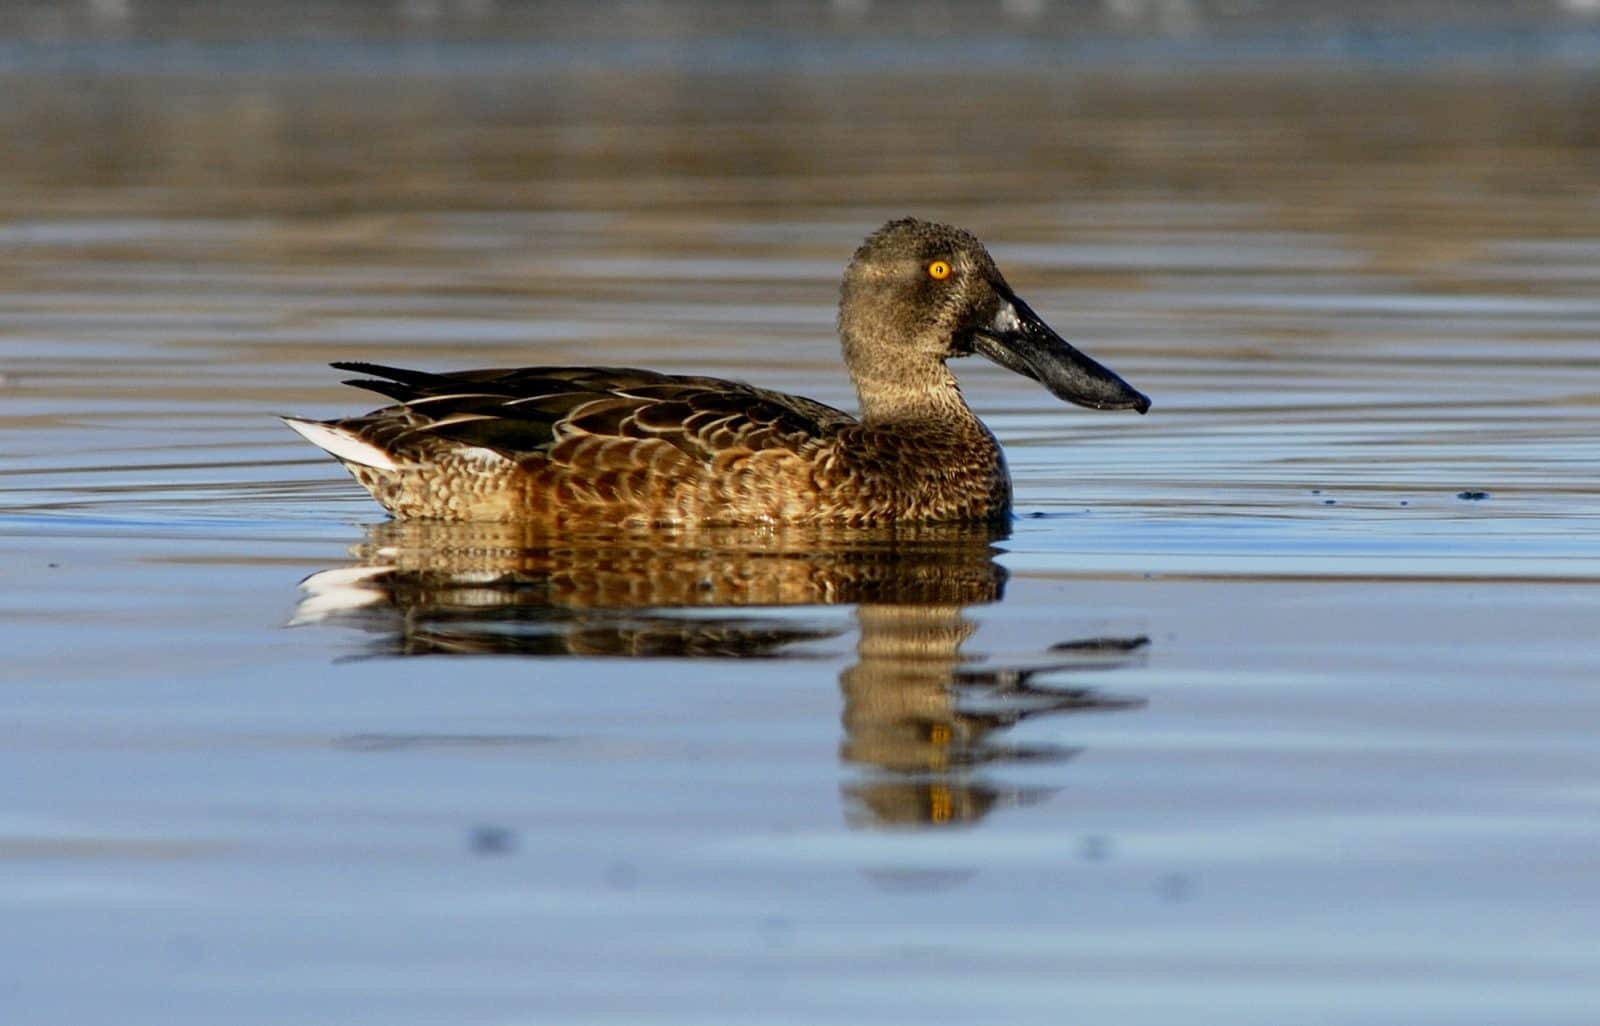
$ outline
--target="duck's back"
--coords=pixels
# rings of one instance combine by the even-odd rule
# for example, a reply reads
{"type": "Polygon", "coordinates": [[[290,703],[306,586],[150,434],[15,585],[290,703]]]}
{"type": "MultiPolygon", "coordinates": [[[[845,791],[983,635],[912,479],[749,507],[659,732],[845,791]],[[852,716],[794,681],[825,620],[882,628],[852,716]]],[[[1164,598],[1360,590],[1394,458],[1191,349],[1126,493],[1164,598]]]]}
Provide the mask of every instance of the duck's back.
{"type": "Polygon", "coordinates": [[[613,522],[797,520],[813,518],[820,496],[815,493],[818,461],[839,431],[857,425],[851,415],[812,400],[720,379],[617,368],[545,367],[430,373],[364,363],[336,363],[336,367],[366,375],[348,382],[398,401],[363,416],[328,422],[287,420],[300,433],[338,458],[381,504],[397,516],[471,520],[598,519],[613,522]]]}

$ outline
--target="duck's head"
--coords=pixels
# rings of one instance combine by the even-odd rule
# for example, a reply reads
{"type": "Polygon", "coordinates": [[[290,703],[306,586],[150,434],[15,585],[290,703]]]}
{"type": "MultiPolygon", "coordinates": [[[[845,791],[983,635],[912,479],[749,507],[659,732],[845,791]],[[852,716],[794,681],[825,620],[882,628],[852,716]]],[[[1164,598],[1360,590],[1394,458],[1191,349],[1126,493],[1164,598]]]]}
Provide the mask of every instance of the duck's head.
{"type": "Polygon", "coordinates": [[[907,218],[891,221],[868,237],[855,253],[844,275],[839,317],[846,358],[866,405],[874,392],[918,387],[949,358],[980,354],[1009,369],[1036,380],[1060,398],[1089,408],[1149,410],[1150,400],[1105,367],[1068,344],[1013,293],[983,245],[972,234],[951,226],[907,218]]]}

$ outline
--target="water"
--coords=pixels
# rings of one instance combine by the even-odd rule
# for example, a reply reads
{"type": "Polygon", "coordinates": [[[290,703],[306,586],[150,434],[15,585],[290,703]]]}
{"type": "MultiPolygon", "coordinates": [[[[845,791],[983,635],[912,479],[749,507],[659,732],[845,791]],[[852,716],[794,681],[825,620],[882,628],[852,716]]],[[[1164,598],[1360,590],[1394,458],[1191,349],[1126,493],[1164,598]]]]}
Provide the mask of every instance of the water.
{"type": "Polygon", "coordinates": [[[1029,72],[927,80],[920,72],[508,73],[12,75],[0,122],[15,144],[0,167],[0,858],[0,991],[15,1023],[749,1023],[1172,1021],[1195,1014],[1236,1023],[1579,1023],[1596,1004],[1597,717],[1600,192],[1593,81],[1572,74],[1241,78],[1029,72]],[[751,531],[551,538],[514,531],[393,526],[343,473],[272,419],[366,408],[325,361],[362,358],[437,368],[589,361],[734,376],[850,406],[831,326],[838,271],[868,228],[909,211],[978,231],[1029,304],[1156,401],[1148,418],[1078,411],[988,364],[959,367],[966,394],[1007,446],[1019,516],[1004,537],[958,531],[884,537],[751,531]]]}

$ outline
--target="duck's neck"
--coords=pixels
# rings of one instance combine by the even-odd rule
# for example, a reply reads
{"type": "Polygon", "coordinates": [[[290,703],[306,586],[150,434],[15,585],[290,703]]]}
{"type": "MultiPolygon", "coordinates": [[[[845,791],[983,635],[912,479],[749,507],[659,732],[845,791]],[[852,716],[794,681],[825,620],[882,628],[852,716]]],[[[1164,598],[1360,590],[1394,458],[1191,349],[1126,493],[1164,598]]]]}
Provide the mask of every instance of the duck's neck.
{"type": "Polygon", "coordinates": [[[847,366],[858,397],[863,423],[872,426],[897,424],[937,422],[951,425],[978,424],[977,419],[965,402],[954,374],[940,360],[921,356],[914,345],[863,344],[847,330],[843,333],[847,366]]]}
{"type": "Polygon", "coordinates": [[[928,373],[913,377],[902,374],[881,378],[857,374],[852,376],[861,409],[863,423],[870,425],[935,422],[953,425],[971,423],[976,424],[976,418],[965,402],[954,375],[941,363],[928,373]]]}

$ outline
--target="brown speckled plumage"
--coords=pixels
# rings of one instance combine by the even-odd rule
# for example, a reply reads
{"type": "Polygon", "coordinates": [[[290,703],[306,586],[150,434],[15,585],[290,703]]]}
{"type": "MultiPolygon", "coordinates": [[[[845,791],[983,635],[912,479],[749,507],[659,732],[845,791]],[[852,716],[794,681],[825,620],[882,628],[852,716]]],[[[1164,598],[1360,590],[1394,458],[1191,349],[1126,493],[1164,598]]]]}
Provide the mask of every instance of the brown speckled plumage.
{"type": "Polygon", "coordinates": [[[327,422],[288,421],[291,426],[332,453],[395,517],[457,520],[637,523],[856,523],[996,520],[1008,515],[1012,490],[999,445],[964,402],[945,360],[978,351],[1083,405],[1144,410],[1149,402],[1108,371],[1067,347],[1013,295],[979,241],[959,229],[907,219],[889,223],[866,240],[845,271],[839,320],[847,364],[862,405],[861,419],[811,400],[719,379],[616,368],[553,367],[433,373],[362,363],[333,364],[365,376],[348,382],[386,395],[399,403],[362,416],[327,422]],[[948,265],[942,277],[928,270],[937,261],[948,265]]]}

